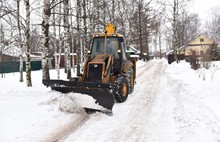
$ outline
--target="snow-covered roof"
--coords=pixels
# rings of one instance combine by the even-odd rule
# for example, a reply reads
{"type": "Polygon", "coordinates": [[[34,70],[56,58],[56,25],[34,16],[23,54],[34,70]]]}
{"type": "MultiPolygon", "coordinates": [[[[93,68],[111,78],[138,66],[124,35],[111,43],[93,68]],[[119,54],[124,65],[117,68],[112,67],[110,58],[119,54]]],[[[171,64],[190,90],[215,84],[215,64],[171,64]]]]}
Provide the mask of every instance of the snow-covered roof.
{"type": "Polygon", "coordinates": [[[3,54],[15,57],[19,57],[19,56],[21,52],[20,48],[19,48],[16,46],[8,46],[4,47],[4,49],[1,49],[3,54]]]}
{"type": "MultiPolygon", "coordinates": [[[[178,48],[177,47],[177,51],[178,51],[186,47],[186,45],[184,45],[178,48]]],[[[166,55],[172,54],[173,52],[173,50],[169,50],[171,51],[166,52],[166,55]]]]}
{"type": "MultiPolygon", "coordinates": [[[[77,53],[70,53],[70,55],[77,55],[77,53]]],[[[65,53],[60,53],[60,55],[65,55],[65,53]]],[[[57,54],[52,54],[55,56],[57,54]]],[[[59,54],[58,52],[57,55],[59,54]]]]}
{"type": "Polygon", "coordinates": [[[126,52],[133,52],[137,54],[141,54],[139,53],[141,52],[132,46],[130,44],[128,49],[126,49],[126,52]]]}

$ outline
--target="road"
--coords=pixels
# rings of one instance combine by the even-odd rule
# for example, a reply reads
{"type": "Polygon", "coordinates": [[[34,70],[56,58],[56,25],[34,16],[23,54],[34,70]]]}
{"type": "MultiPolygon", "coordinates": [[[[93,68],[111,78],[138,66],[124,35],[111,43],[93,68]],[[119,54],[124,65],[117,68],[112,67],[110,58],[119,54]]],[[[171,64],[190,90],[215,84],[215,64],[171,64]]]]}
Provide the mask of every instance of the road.
{"type": "Polygon", "coordinates": [[[156,95],[159,90],[158,86],[161,80],[161,73],[162,75],[167,65],[162,62],[158,62],[156,65],[155,62],[150,62],[148,63],[144,63],[137,68],[137,76],[136,80],[135,89],[133,93],[129,95],[127,101],[123,103],[115,103],[113,110],[113,116],[108,116],[104,114],[100,113],[96,113],[88,116],[84,114],[81,117],[73,119],[73,123],[68,127],[65,128],[53,137],[50,141],[79,141],[116,141],[114,142],[123,141],[143,141],[147,139],[145,133],[148,129],[149,122],[148,120],[152,110],[152,105],[153,107],[156,95]]]}
{"type": "Polygon", "coordinates": [[[202,141],[220,141],[219,135],[220,133],[220,123],[219,119],[215,117],[211,110],[201,102],[197,94],[191,91],[189,85],[175,77],[167,71],[168,65],[162,60],[158,60],[140,64],[137,69],[137,78],[134,92],[128,96],[127,102],[121,103],[116,103],[113,108],[113,116],[108,116],[98,112],[90,115],[84,114],[80,114],[78,118],[73,118],[72,123],[57,133],[50,141],[73,142],[91,141],[94,142],[98,141],[105,142],[167,142],[202,141]],[[207,132],[209,137],[204,136],[207,132]]]}

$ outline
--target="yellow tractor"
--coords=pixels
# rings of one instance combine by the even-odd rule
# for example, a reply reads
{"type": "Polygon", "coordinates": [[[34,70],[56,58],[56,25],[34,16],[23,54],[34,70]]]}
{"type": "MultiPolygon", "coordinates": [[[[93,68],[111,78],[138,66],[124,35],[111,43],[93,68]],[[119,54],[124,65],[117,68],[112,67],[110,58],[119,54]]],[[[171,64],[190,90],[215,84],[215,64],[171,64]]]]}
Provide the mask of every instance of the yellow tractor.
{"type": "Polygon", "coordinates": [[[68,81],[60,80],[43,80],[43,85],[50,86],[52,90],[59,91],[63,93],[75,92],[85,94],[91,96],[95,99],[97,103],[106,109],[112,111],[115,100],[118,102],[123,102],[127,100],[128,94],[134,90],[134,84],[136,76],[136,61],[131,59],[127,57],[126,52],[126,46],[124,36],[115,32],[115,27],[113,24],[110,23],[106,25],[104,33],[98,33],[93,35],[91,42],[91,46],[88,52],[88,59],[84,65],[83,69],[83,73],[77,76],[77,78],[73,78],[68,81]]]}

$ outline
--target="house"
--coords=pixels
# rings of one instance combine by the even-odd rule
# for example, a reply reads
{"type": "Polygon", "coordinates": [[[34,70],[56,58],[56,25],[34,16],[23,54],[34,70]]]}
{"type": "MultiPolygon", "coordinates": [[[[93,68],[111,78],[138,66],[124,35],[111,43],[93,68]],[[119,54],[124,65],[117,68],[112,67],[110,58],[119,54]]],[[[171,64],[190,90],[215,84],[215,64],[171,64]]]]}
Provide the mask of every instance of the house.
{"type": "MultiPolygon", "coordinates": [[[[214,40],[210,39],[210,38],[203,34],[201,34],[197,36],[197,37],[187,44],[182,46],[177,49],[177,55],[179,60],[181,60],[192,57],[192,56],[196,58],[200,57],[207,54],[207,52],[209,52],[210,47],[215,44],[214,40]]],[[[166,54],[168,57],[168,63],[172,63],[174,60],[173,50],[171,50],[166,54]]]]}
{"type": "Polygon", "coordinates": [[[138,60],[140,56],[140,51],[133,47],[134,46],[128,45],[126,51],[127,55],[128,53],[130,57],[135,58],[138,60]]]}
{"type": "MultiPolygon", "coordinates": [[[[70,58],[71,66],[73,66],[77,64],[77,54],[75,53],[70,53],[70,58]]],[[[64,68],[65,66],[65,53],[61,53],[60,56],[60,68],[64,68]]],[[[59,57],[58,56],[60,55],[56,54],[58,55],[54,54],[53,55],[51,58],[51,62],[52,68],[55,68],[56,67],[55,62],[55,56],[59,57]]]]}
{"type": "Polygon", "coordinates": [[[132,55],[139,55],[140,53],[140,51],[133,47],[134,46],[128,45],[127,46],[126,52],[131,54],[132,55]]]}
{"type": "Polygon", "coordinates": [[[0,62],[7,62],[12,61],[16,61],[20,58],[12,56],[3,54],[0,54],[0,62]]]}
{"type": "Polygon", "coordinates": [[[17,48],[13,46],[6,46],[0,45],[0,62],[4,62],[17,61],[19,58],[19,53],[20,53],[18,48],[17,48]]]}
{"type": "Polygon", "coordinates": [[[201,34],[193,40],[183,48],[185,51],[185,56],[193,56],[191,55],[199,57],[202,56],[202,55],[207,53],[210,48],[214,43],[214,40],[213,40],[209,38],[205,35],[203,34],[201,34]]]}
{"type": "MultiPolygon", "coordinates": [[[[0,47],[1,51],[0,52],[0,73],[4,73],[17,72],[19,71],[19,67],[20,59],[19,60],[20,53],[21,53],[19,48],[15,46],[3,46],[5,47],[0,47]]],[[[37,55],[30,54],[31,60],[31,70],[40,70],[41,68],[41,56],[37,55]]],[[[23,54],[24,59],[23,60],[23,68],[25,72],[26,67],[26,63],[25,54],[23,54]]]]}

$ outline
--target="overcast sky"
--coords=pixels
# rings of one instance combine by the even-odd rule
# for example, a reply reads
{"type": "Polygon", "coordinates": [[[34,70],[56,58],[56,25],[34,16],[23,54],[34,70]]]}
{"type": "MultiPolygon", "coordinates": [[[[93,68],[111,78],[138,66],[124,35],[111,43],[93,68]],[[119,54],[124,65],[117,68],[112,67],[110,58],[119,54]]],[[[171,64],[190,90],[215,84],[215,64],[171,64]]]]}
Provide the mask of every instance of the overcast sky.
{"type": "Polygon", "coordinates": [[[220,9],[220,0],[192,0],[190,10],[192,12],[198,13],[200,18],[203,20],[204,20],[209,17],[209,15],[212,9],[215,8],[219,7],[220,9]]]}

